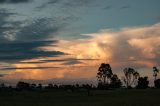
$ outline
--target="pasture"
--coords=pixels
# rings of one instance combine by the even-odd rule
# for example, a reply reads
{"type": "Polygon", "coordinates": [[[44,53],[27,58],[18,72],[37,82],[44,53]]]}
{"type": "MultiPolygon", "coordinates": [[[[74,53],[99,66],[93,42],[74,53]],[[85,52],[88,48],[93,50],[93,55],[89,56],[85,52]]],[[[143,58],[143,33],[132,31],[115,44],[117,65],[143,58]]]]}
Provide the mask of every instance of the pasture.
{"type": "Polygon", "coordinates": [[[0,91],[0,106],[160,106],[160,101],[159,103],[160,97],[160,90],[156,89],[138,90],[128,90],[123,89],[119,90],[92,90],[90,96],[87,95],[87,91],[84,90],[71,92],[72,91],[58,90],[38,91],[0,91]]]}

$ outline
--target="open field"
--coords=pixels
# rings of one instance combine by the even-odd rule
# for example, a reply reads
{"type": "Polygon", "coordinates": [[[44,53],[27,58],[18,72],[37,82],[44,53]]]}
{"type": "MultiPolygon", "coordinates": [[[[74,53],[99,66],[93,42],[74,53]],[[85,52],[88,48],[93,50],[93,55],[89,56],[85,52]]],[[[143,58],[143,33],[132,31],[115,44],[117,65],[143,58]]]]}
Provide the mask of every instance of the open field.
{"type": "Polygon", "coordinates": [[[57,91],[40,91],[42,92],[34,91],[23,91],[19,92],[15,91],[9,92],[0,92],[0,106],[160,106],[160,90],[156,89],[149,89],[147,90],[115,90],[117,91],[97,90],[91,91],[92,95],[91,96],[87,96],[87,92],[85,90],[83,91],[77,91],[73,92],[61,90],[61,91],[55,90],[57,91]]]}

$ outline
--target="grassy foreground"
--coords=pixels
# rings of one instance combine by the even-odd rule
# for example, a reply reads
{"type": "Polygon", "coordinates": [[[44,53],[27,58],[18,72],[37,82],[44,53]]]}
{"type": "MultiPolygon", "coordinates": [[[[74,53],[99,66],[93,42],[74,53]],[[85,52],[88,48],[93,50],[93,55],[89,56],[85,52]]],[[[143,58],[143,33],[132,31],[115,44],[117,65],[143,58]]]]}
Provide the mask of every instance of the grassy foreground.
{"type": "Polygon", "coordinates": [[[9,92],[0,92],[0,106],[160,106],[160,101],[159,103],[160,97],[160,90],[156,89],[150,89],[148,90],[118,90],[114,91],[100,90],[91,91],[92,95],[91,96],[87,96],[87,92],[85,91],[79,91],[74,92],[64,91],[47,91],[39,92],[27,91],[15,92],[17,91],[9,92]]]}

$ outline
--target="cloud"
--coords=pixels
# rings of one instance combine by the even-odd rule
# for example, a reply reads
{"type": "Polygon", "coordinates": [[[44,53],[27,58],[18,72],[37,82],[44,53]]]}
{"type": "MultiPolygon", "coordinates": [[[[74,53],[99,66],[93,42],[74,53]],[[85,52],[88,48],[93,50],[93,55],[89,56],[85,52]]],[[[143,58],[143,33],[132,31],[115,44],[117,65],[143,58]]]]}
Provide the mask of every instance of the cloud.
{"type": "Polygon", "coordinates": [[[49,57],[53,56],[53,57],[66,54],[62,52],[54,50],[55,51],[46,51],[43,49],[41,49],[41,47],[52,46],[49,44],[53,43],[52,44],[54,43],[54,45],[51,45],[54,47],[57,42],[58,41],[52,40],[46,40],[54,37],[52,36],[61,29],[64,25],[65,24],[59,23],[58,24],[56,18],[55,20],[48,18],[44,18],[36,19],[28,22],[20,21],[16,21],[10,20],[11,16],[13,18],[14,15],[17,15],[17,13],[8,12],[10,11],[5,9],[0,9],[0,61],[3,62],[12,62],[10,63],[21,61],[23,60],[36,58],[43,57],[49,57]]]}
{"type": "Polygon", "coordinates": [[[92,38],[78,40],[72,41],[62,41],[61,40],[60,45],[65,45],[69,48],[62,47],[64,46],[59,46],[59,50],[62,50],[71,54],[73,53],[76,57],[76,58],[80,58],[83,59],[88,58],[92,59],[93,58],[97,58],[110,63],[114,65],[112,66],[118,68],[116,69],[120,69],[123,67],[127,67],[127,66],[139,68],[146,67],[150,67],[154,66],[159,65],[160,58],[160,35],[160,24],[158,23],[156,24],[151,26],[137,27],[133,27],[123,28],[118,31],[110,30],[111,29],[102,30],[99,32],[91,34],[84,34],[84,36],[89,36],[92,38]]]}
{"type": "MultiPolygon", "coordinates": [[[[70,65],[74,65],[83,64],[84,60],[86,63],[86,61],[90,62],[88,61],[99,61],[99,59],[83,59],[69,58],[65,58],[61,59],[38,59],[34,60],[33,58],[30,62],[30,60],[28,61],[20,61],[15,63],[18,64],[43,64],[56,63],[62,65],[61,67],[64,66],[64,67],[70,65]]],[[[68,56],[70,56],[69,54],[68,56]]]]}
{"type": "Polygon", "coordinates": [[[4,77],[6,75],[4,74],[0,74],[0,77],[4,77]]]}
{"type": "Polygon", "coordinates": [[[94,61],[99,59],[83,59],[71,58],[67,58],[65,59],[56,59],[52,60],[54,59],[50,60],[52,59],[45,60],[41,60],[41,62],[60,62],[73,61],[94,61]]]}
{"type": "Polygon", "coordinates": [[[56,22],[58,21],[53,19],[47,18],[39,18],[41,19],[37,19],[33,21],[27,25],[23,27],[20,27],[22,28],[18,31],[20,32],[17,32],[16,37],[17,40],[23,40],[23,39],[27,40],[44,39],[48,38],[48,40],[50,35],[51,37],[51,33],[53,38],[53,34],[59,31],[59,28],[60,30],[63,26],[63,24],[61,25],[62,24],[58,25],[60,24],[56,22]]]}
{"type": "Polygon", "coordinates": [[[14,3],[12,4],[21,3],[27,3],[31,1],[32,0],[0,0],[0,3],[14,3]]]}
{"type": "Polygon", "coordinates": [[[132,39],[128,41],[130,45],[139,49],[142,50],[143,57],[144,56],[147,58],[152,58],[150,59],[154,58],[157,58],[158,57],[160,52],[159,53],[160,49],[160,46],[159,41],[160,41],[160,37],[158,37],[152,36],[154,37],[142,38],[138,38],[132,39]]]}
{"type": "Polygon", "coordinates": [[[71,61],[64,62],[63,65],[72,65],[81,64],[83,63],[77,60],[69,60],[71,61]]]}
{"type": "Polygon", "coordinates": [[[23,67],[19,68],[15,67],[9,67],[7,68],[1,68],[0,70],[28,70],[41,69],[41,70],[44,69],[49,69],[60,68],[58,67],[23,67]]]}
{"type": "Polygon", "coordinates": [[[11,36],[8,35],[10,35],[9,32],[10,30],[10,32],[14,32],[15,28],[18,27],[18,22],[11,22],[7,19],[11,16],[13,16],[17,14],[15,13],[9,12],[8,10],[4,9],[0,9],[0,38],[1,42],[7,42],[10,38],[11,40],[11,36]],[[9,39],[6,39],[7,36],[9,39]]]}
{"type": "Polygon", "coordinates": [[[96,74],[95,70],[94,72],[95,67],[73,67],[75,66],[69,67],[53,68],[46,69],[48,68],[40,69],[27,69],[27,70],[18,68],[19,67],[23,67],[23,65],[19,66],[17,66],[17,69],[16,71],[13,71],[9,73],[5,76],[4,75],[4,79],[22,79],[20,78],[26,79],[30,79],[43,80],[56,78],[60,79],[58,78],[65,79],[71,79],[88,78],[94,78],[96,74]]]}
{"type": "MultiPolygon", "coordinates": [[[[43,63],[32,64],[28,63],[24,64],[20,62],[16,65],[15,63],[16,71],[10,73],[4,78],[17,78],[42,79],[61,78],[63,79],[68,78],[95,78],[96,73],[99,66],[102,62],[107,62],[111,64],[113,72],[121,76],[123,74],[122,71],[125,67],[131,67],[135,68],[139,70],[147,69],[144,74],[151,73],[147,70],[149,70],[154,66],[159,66],[160,58],[160,35],[160,23],[156,23],[158,24],[148,26],[136,27],[131,27],[123,28],[119,30],[104,29],[98,32],[89,34],[84,34],[81,36],[90,36],[84,39],[70,40],[61,40],[57,42],[46,42],[46,45],[57,45],[55,46],[48,46],[44,49],[47,51],[62,51],[69,54],[70,58],[66,58],[63,53],[60,55],[65,57],[55,59],[54,57],[49,59],[45,58],[39,61],[43,63]],[[61,68],[46,69],[46,68],[41,69],[39,68],[31,69],[27,69],[27,71],[23,70],[23,68],[32,67],[45,67],[49,67],[56,66],[61,68]]],[[[34,47],[34,45],[31,46],[34,47]]]]}
{"type": "Polygon", "coordinates": [[[86,6],[90,4],[91,3],[93,3],[93,0],[69,0],[63,4],[66,6],[71,7],[75,7],[86,6]]]}
{"type": "MultiPolygon", "coordinates": [[[[29,18],[25,16],[23,17],[20,16],[19,13],[14,13],[9,10],[5,9],[0,9],[0,29],[0,40],[3,39],[2,41],[5,42],[3,41],[25,40],[37,40],[52,39],[56,37],[57,37],[59,32],[63,32],[64,28],[68,26],[72,23],[71,22],[75,21],[76,18],[71,16],[65,15],[65,13],[63,17],[61,16],[56,16],[56,15],[52,17],[42,16],[34,18],[27,19],[29,18]],[[20,19],[23,18],[22,20],[20,19]]],[[[55,12],[54,14],[56,14],[55,12]]],[[[36,12],[35,13],[36,15],[36,12]]]]}
{"type": "Polygon", "coordinates": [[[68,13],[68,8],[71,12],[71,9],[75,8],[74,9],[85,7],[89,7],[94,5],[92,4],[95,4],[97,0],[50,0],[46,2],[45,2],[39,6],[35,8],[38,8],[36,9],[41,10],[49,7],[50,6],[54,6],[52,5],[56,6],[55,5],[57,6],[58,5],[60,10],[64,10],[63,9],[67,11],[68,13]]]}
{"type": "Polygon", "coordinates": [[[50,0],[46,2],[37,7],[35,7],[39,10],[41,10],[48,7],[49,5],[53,5],[59,3],[61,1],[59,0],[50,0]]]}
{"type": "MultiPolygon", "coordinates": [[[[27,60],[17,61],[16,64],[41,64],[54,63],[58,63],[63,65],[67,65],[65,66],[69,65],[73,65],[83,63],[83,61],[98,61],[98,59],[80,59],[72,58],[68,58],[66,59],[35,59],[27,60]]],[[[2,64],[1,68],[3,66],[2,64]]],[[[63,55],[58,55],[61,56],[63,55]]],[[[55,56],[50,56],[53,57],[55,56]]],[[[64,55],[65,57],[65,54],[64,55]]]]}
{"type": "Polygon", "coordinates": [[[0,43],[0,61],[11,62],[16,62],[22,60],[31,59],[41,57],[52,57],[62,55],[66,54],[65,53],[58,51],[47,51],[39,49],[38,48],[43,46],[47,46],[51,44],[52,42],[52,44],[58,42],[56,41],[33,41],[35,42],[29,41],[16,41],[18,42],[4,43],[0,43]]]}

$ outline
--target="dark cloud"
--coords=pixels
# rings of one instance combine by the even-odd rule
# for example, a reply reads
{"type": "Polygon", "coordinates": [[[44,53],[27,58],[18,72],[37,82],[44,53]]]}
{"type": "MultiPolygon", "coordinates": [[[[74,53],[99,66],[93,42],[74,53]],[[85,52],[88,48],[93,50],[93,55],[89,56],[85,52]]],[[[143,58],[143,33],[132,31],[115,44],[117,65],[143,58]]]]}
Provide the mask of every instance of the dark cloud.
{"type": "Polygon", "coordinates": [[[61,59],[49,60],[40,60],[43,62],[59,62],[72,61],[95,61],[100,59],[78,59],[72,58],[68,58],[66,59],[61,59]]]}
{"type": "MultiPolygon", "coordinates": [[[[67,65],[76,64],[82,63],[84,61],[97,61],[100,59],[78,59],[72,58],[69,58],[65,59],[56,59],[48,60],[50,59],[46,60],[48,59],[44,60],[32,61],[20,61],[16,63],[23,64],[37,64],[46,63],[59,62],[63,64],[63,65],[67,65]],[[82,62],[81,62],[81,61],[82,61],[82,62]]],[[[67,55],[67,54],[66,53],[66,55],[67,55]]]]}
{"type": "Polygon", "coordinates": [[[44,8],[48,7],[48,5],[58,4],[57,3],[61,1],[59,0],[49,0],[49,1],[37,7],[35,7],[39,10],[43,9],[44,8]]]}
{"type": "Polygon", "coordinates": [[[95,1],[91,0],[67,0],[64,4],[65,6],[74,7],[80,7],[78,6],[82,7],[80,6],[86,6],[95,1]]]}
{"type": "Polygon", "coordinates": [[[31,1],[33,0],[0,0],[0,3],[26,3],[31,1]]]}
{"type": "Polygon", "coordinates": [[[51,0],[47,3],[54,4],[60,2],[60,0],[51,0]]]}
{"type": "Polygon", "coordinates": [[[16,13],[7,12],[9,11],[5,9],[0,9],[0,42],[3,42],[8,41],[5,36],[5,32],[13,30],[17,27],[16,26],[18,26],[17,24],[19,23],[17,22],[12,22],[8,21],[8,18],[11,16],[16,15],[16,13]],[[13,25],[17,25],[15,26],[13,25]]]}
{"type": "MultiPolygon", "coordinates": [[[[60,23],[57,22],[57,19],[53,20],[54,19],[44,18],[36,19],[33,21],[29,22],[23,26],[21,25],[25,23],[22,21],[13,21],[8,18],[13,18],[13,15],[17,15],[16,13],[12,13],[5,9],[0,9],[0,61],[3,62],[17,62],[23,60],[36,58],[43,57],[48,57],[62,55],[66,54],[60,51],[46,51],[38,49],[39,48],[45,46],[50,46],[51,44],[55,44],[58,42],[53,40],[51,41],[45,39],[49,39],[50,35],[53,34],[53,35],[62,28],[64,24],[60,23]]],[[[56,45],[52,45],[53,47],[56,45]]]]}
{"type": "Polygon", "coordinates": [[[26,41],[22,42],[16,42],[12,43],[14,42],[8,43],[0,43],[0,61],[14,62],[16,61],[29,59],[41,57],[50,57],[55,56],[64,55],[65,53],[58,51],[46,51],[38,49],[38,47],[41,47],[50,45],[52,42],[52,44],[58,42],[56,41],[32,41],[34,42],[30,41],[26,41]]]}
{"type": "Polygon", "coordinates": [[[96,61],[100,59],[80,59],[72,58],[68,58],[66,59],[62,59],[48,60],[42,60],[39,62],[62,62],[62,65],[74,65],[83,63],[83,61],[96,61]]]}
{"type": "MultiPolygon", "coordinates": [[[[73,17],[75,20],[75,17],[71,15],[72,16],[64,15],[64,17],[55,17],[51,18],[43,17],[35,18],[28,21],[25,20],[21,21],[14,21],[12,20],[14,15],[15,15],[19,18],[18,14],[14,13],[12,13],[8,10],[6,10],[0,9],[0,57],[0,61],[11,62],[18,62],[22,60],[24,60],[42,57],[47,57],[63,55],[66,54],[60,51],[46,51],[38,49],[39,48],[43,46],[48,46],[51,44],[56,44],[55,40],[51,42],[45,40],[50,38],[54,39],[54,36],[67,25],[71,23],[71,20],[73,23],[73,17]]],[[[49,4],[55,4],[61,2],[61,6],[59,7],[63,6],[65,8],[82,7],[80,6],[86,5],[91,3],[91,0],[61,0],[63,1],[55,0],[50,0],[46,2],[49,4]]],[[[2,0],[1,3],[20,3],[20,1],[21,0],[2,0]]],[[[27,2],[31,0],[29,0],[22,0],[21,2],[27,2]]],[[[74,60],[69,60],[72,61],[76,61],[74,60]]]]}
{"type": "Polygon", "coordinates": [[[61,8],[66,9],[77,8],[85,6],[88,7],[86,6],[90,6],[96,1],[98,0],[48,0],[50,1],[46,2],[43,4],[37,7],[38,10],[40,10],[48,7],[49,6],[57,4],[61,6],[61,8]]]}
{"type": "Polygon", "coordinates": [[[25,21],[14,21],[12,20],[16,14],[17,17],[19,15],[16,13],[9,12],[9,10],[4,9],[0,9],[0,41],[3,42],[7,42],[11,40],[21,41],[28,40],[40,40],[49,39],[49,36],[52,37],[61,29],[67,24],[68,24],[67,21],[71,18],[62,18],[64,19],[56,18],[50,18],[42,17],[44,18],[33,19],[29,21],[23,20],[25,21]],[[52,36],[50,36],[51,34],[52,36]]]}
{"type": "Polygon", "coordinates": [[[21,64],[36,64],[43,63],[47,63],[42,61],[30,62],[24,61],[20,61],[16,63],[21,64]]]}
{"type": "MultiPolygon", "coordinates": [[[[15,63],[20,64],[40,64],[46,63],[50,63],[54,62],[52,63],[57,62],[62,63],[62,65],[71,65],[78,64],[82,63],[86,61],[97,61],[100,59],[81,59],[70,58],[66,59],[56,59],[52,60],[54,59],[50,60],[45,59],[47,60],[40,60],[42,59],[35,61],[18,61],[15,63]]],[[[7,67],[9,66],[4,66],[7,67]]],[[[132,61],[131,59],[130,61],[132,61]]]]}
{"type": "Polygon", "coordinates": [[[59,28],[60,30],[63,26],[63,24],[59,23],[58,23],[56,19],[54,20],[55,19],[45,18],[39,18],[41,19],[37,19],[33,21],[31,21],[33,22],[21,28],[19,32],[15,35],[17,35],[16,39],[19,40],[30,40],[45,39],[49,37],[49,35],[53,34],[59,31],[59,28]]]}
{"type": "Polygon", "coordinates": [[[63,65],[72,65],[81,64],[83,62],[76,60],[69,60],[71,61],[64,62],[63,65]]]}
{"type": "Polygon", "coordinates": [[[10,67],[8,68],[1,68],[0,70],[15,70],[19,69],[24,70],[37,69],[49,69],[60,68],[58,67],[26,67],[18,68],[14,67],[10,67]]]}

